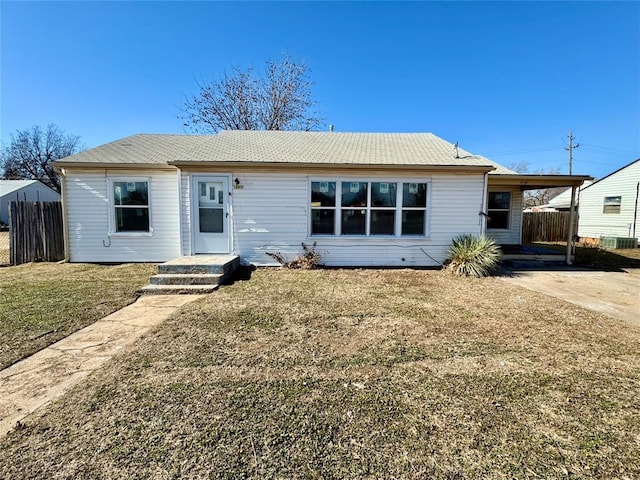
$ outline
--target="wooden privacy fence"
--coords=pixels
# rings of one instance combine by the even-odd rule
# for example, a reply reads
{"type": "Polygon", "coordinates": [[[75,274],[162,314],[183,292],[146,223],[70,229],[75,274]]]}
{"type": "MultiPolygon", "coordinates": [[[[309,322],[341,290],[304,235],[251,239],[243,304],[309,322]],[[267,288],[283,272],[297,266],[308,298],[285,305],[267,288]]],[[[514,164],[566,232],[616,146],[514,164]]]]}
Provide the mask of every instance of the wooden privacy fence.
{"type": "MultiPolygon", "coordinates": [[[[541,242],[566,242],[569,234],[570,212],[523,212],[522,243],[541,242]]],[[[573,233],[577,235],[578,216],[576,212],[573,233]]]]}
{"type": "Polygon", "coordinates": [[[62,209],[61,202],[11,202],[9,209],[10,241],[10,264],[16,265],[33,261],[58,261],[64,259],[64,246],[62,209]]]}

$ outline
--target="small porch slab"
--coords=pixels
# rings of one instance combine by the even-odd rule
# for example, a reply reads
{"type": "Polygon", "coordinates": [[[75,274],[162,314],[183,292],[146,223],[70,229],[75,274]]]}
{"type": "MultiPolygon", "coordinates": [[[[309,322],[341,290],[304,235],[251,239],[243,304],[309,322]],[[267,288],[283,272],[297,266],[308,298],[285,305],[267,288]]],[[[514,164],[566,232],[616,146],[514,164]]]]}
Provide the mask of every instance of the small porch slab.
{"type": "Polygon", "coordinates": [[[552,249],[534,245],[499,245],[503,253],[502,257],[502,261],[506,266],[515,267],[542,267],[547,264],[552,265],[566,264],[566,254],[552,249]]]}
{"type": "Polygon", "coordinates": [[[150,277],[150,284],[141,289],[139,293],[148,294],[185,294],[208,293],[215,291],[218,287],[229,279],[240,265],[240,257],[236,255],[195,255],[193,256],[184,256],[158,265],[158,274],[150,277]]]}

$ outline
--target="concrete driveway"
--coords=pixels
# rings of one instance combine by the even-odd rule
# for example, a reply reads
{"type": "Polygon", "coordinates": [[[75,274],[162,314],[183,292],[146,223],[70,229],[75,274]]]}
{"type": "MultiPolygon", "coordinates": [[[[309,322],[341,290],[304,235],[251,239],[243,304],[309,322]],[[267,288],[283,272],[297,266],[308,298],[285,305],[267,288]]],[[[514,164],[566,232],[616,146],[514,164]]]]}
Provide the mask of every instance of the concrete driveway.
{"type": "Polygon", "coordinates": [[[544,270],[514,270],[505,273],[502,278],[523,287],[565,300],[588,309],[594,310],[631,323],[640,326],[640,269],[627,269],[620,271],[601,271],[567,267],[557,267],[544,270]]]}

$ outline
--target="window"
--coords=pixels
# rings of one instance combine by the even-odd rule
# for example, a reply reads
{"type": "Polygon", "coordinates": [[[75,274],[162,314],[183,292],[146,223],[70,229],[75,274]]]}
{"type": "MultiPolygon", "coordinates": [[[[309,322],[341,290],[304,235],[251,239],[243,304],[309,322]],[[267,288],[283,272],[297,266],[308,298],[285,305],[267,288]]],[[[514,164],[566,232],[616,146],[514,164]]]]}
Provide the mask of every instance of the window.
{"type": "Polygon", "coordinates": [[[384,181],[312,181],[311,186],[311,235],[377,236],[426,235],[427,183],[404,183],[384,181]]]}
{"type": "Polygon", "coordinates": [[[128,179],[115,179],[110,182],[111,186],[112,201],[113,209],[113,231],[119,233],[131,233],[150,232],[149,197],[149,179],[130,178],[128,179]]]}
{"type": "Polygon", "coordinates": [[[621,196],[612,196],[610,197],[604,197],[604,201],[603,212],[605,214],[616,214],[620,213],[621,203],[621,196]]]}
{"type": "Polygon", "coordinates": [[[509,229],[510,205],[510,192],[489,192],[488,203],[488,223],[487,227],[490,229],[509,229]]]}
{"type": "Polygon", "coordinates": [[[336,196],[336,182],[312,182],[311,197],[311,214],[312,218],[311,227],[311,234],[316,235],[320,234],[331,235],[335,234],[335,218],[336,196]]]}
{"type": "Polygon", "coordinates": [[[341,189],[341,235],[366,235],[366,219],[368,200],[368,184],[365,182],[342,182],[341,189]]]}
{"type": "Polygon", "coordinates": [[[370,231],[371,235],[393,235],[395,232],[395,222],[397,195],[397,184],[386,182],[371,182],[371,202],[372,206],[371,213],[370,231]]]}
{"type": "Polygon", "coordinates": [[[425,235],[426,194],[426,183],[404,183],[402,194],[402,228],[401,230],[403,235],[425,235]]]}

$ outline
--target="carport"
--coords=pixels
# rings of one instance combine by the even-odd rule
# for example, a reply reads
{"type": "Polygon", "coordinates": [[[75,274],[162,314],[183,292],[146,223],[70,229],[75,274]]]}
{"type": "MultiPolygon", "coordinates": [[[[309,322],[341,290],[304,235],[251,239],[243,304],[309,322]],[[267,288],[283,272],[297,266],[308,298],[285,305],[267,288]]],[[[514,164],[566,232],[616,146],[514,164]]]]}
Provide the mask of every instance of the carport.
{"type": "Polygon", "coordinates": [[[522,224],[523,192],[527,190],[535,190],[558,187],[571,187],[570,220],[565,260],[568,265],[572,265],[572,256],[575,233],[574,228],[576,216],[576,192],[585,180],[593,180],[593,177],[586,175],[509,174],[505,173],[489,173],[487,183],[487,195],[486,210],[482,212],[486,219],[486,234],[495,239],[498,243],[506,245],[522,245],[522,224]]]}

